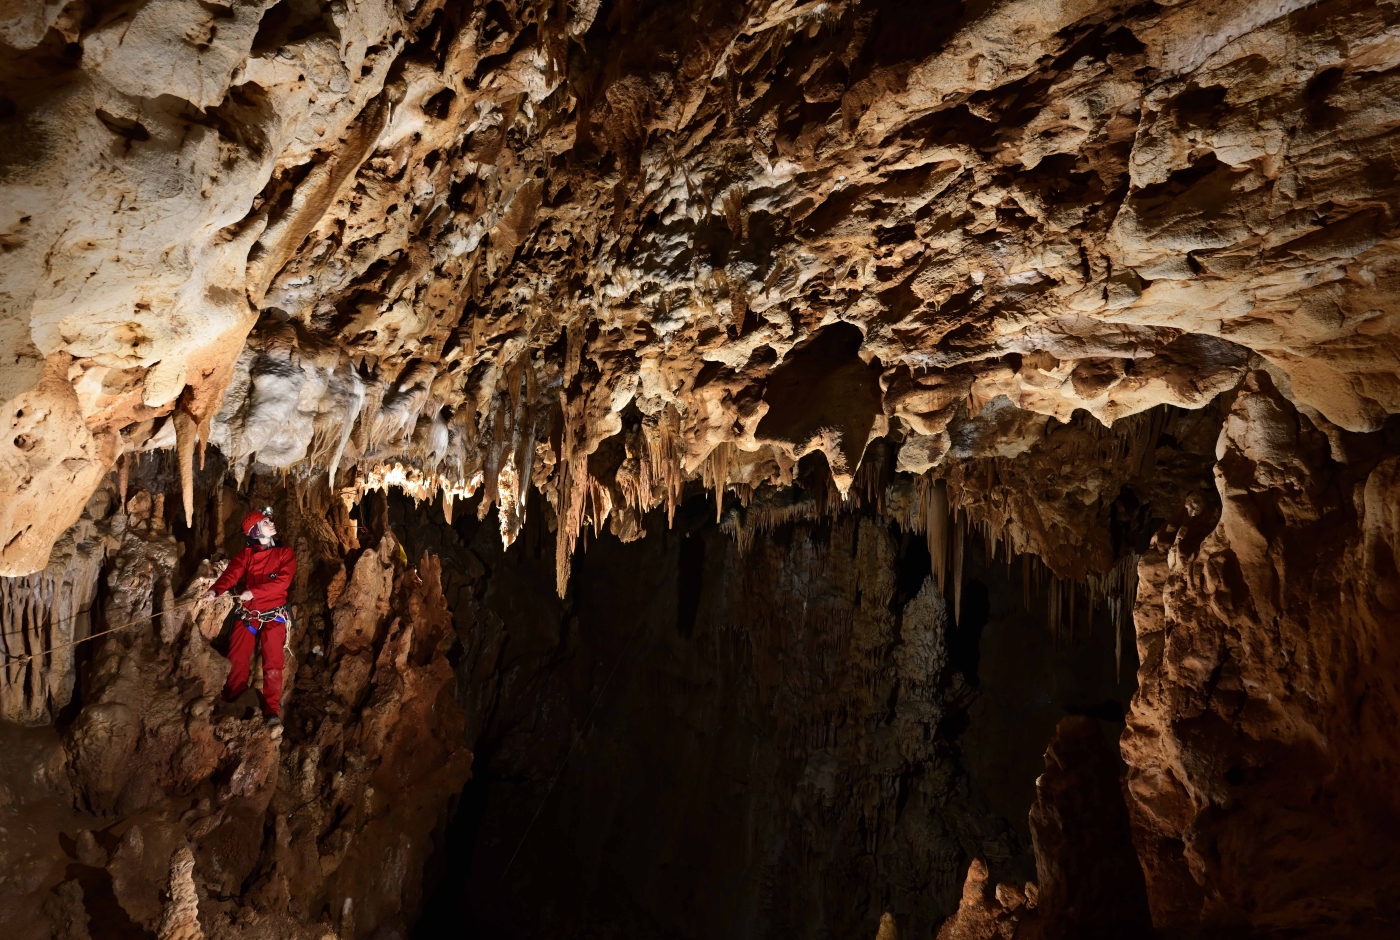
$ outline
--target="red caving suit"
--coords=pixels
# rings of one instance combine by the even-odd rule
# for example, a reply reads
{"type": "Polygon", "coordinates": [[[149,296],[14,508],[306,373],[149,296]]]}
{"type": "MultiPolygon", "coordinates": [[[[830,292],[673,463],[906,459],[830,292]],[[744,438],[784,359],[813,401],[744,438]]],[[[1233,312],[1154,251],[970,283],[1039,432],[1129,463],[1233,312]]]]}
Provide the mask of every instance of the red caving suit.
{"type": "MultiPolygon", "coordinates": [[[[266,716],[280,715],[284,660],[284,647],[287,625],[284,617],[257,625],[240,620],[235,624],[228,654],[232,666],[223,694],[225,701],[231,701],[247,690],[254,646],[260,639],[263,664],[263,709],[266,716]]],[[[253,597],[242,606],[254,613],[268,612],[285,605],[291,582],[296,570],[294,550],[283,546],[268,547],[259,544],[246,547],[235,556],[213,586],[216,595],[231,590],[242,579],[253,597]]]]}

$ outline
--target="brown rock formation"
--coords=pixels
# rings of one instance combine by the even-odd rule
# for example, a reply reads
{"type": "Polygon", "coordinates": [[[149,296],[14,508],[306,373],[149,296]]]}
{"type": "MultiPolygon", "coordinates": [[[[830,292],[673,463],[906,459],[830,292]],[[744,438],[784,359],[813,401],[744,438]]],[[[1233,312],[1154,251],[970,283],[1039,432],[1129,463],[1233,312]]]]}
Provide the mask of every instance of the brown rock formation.
{"type": "Polygon", "coordinates": [[[193,875],[195,861],[193,852],[186,846],[177,850],[171,861],[168,899],[157,932],[157,940],[203,940],[204,935],[198,920],[198,900],[193,875]]]}
{"type": "Polygon", "coordinates": [[[1195,497],[1155,539],[1143,561],[1136,617],[1143,671],[1124,740],[1135,833],[1148,879],[1155,923],[1176,928],[1251,923],[1267,931],[1304,923],[1313,929],[1345,932],[1362,924],[1393,922],[1397,864],[1392,847],[1396,824],[1396,654],[1389,636],[1397,608],[1396,460],[1392,443],[1340,435],[1336,457],[1327,437],[1286,401],[1266,375],[1254,374],[1240,391],[1220,435],[1215,476],[1218,501],[1195,497]]]}
{"type": "MultiPolygon", "coordinates": [[[[104,534],[110,547],[101,625],[160,615],[98,639],[82,675],[80,707],[59,738],[46,728],[5,771],[4,828],[19,834],[6,852],[1,921],[17,936],[108,936],[125,929],[171,938],[362,936],[392,924],[404,931],[420,905],[422,870],[447,802],[467,778],[471,759],[462,742],[463,716],[452,697],[453,675],[442,645],[452,631],[434,558],[408,568],[390,535],[356,563],[358,577],[328,606],[305,576],[293,591],[298,625],[287,672],[297,722],[273,732],[243,718],[245,707],[216,701],[229,666],[210,644],[231,608],[227,600],[197,601],[214,576],[206,563],[179,593],[173,583],[181,551],[164,518],[165,501],[141,489],[111,516],[86,523],[104,534]],[[351,609],[366,611],[366,673],[349,703],[335,697],[329,679],[349,653],[321,625],[351,609]],[[8,789],[38,767],[44,770],[26,790],[8,789]],[[365,596],[364,582],[385,588],[382,596],[365,596]]],[[[71,675],[73,657],[45,661],[38,675],[71,675]]],[[[326,547],[302,541],[302,549],[324,564],[326,547]]]]}
{"type": "Polygon", "coordinates": [[[989,895],[987,888],[988,874],[986,863],[976,858],[969,867],[963,888],[959,910],[943,924],[938,933],[938,940],[1007,940],[1018,935],[1018,928],[1022,917],[1036,909],[1035,885],[1027,885],[1027,891],[1023,892],[1008,884],[998,885],[994,894],[989,895]]]}

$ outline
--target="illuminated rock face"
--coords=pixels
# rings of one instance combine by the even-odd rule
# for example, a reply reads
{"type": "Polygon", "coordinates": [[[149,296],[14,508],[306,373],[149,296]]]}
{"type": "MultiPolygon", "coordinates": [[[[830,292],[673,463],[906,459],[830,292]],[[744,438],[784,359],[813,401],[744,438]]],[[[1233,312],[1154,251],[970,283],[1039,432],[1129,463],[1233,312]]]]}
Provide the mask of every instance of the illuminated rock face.
{"type": "Polygon", "coordinates": [[[0,533],[7,573],[31,573],[121,451],[213,440],[232,460],[349,470],[399,460],[449,488],[484,487],[511,537],[528,483],[541,485],[569,529],[668,501],[680,476],[743,486],[787,481],[795,457],[822,449],[844,490],[871,436],[902,438],[905,469],[923,472],[980,446],[948,425],[1002,398],[1024,413],[1001,446],[1082,408],[1108,423],[1164,402],[1195,409],[1236,384],[1250,363],[1267,368],[1290,401],[1330,427],[1372,432],[1400,407],[1393,242],[1394,10],[1368,2],[1183,2],[1149,8],[1109,2],[662,4],[390,4],[237,3],[226,8],[175,0],[127,9],[16,6],[6,17],[3,185],[5,397],[18,430],[22,411],[76,409],[87,431],[56,415],[2,444],[5,489],[21,495],[0,533]],[[643,418],[638,450],[602,479],[588,459],[631,407],[643,418]],[[798,401],[789,392],[839,366],[800,352],[854,344],[853,385],[798,401]]]}
{"type": "MultiPolygon", "coordinates": [[[[1400,253],[1397,244],[1400,6],[1368,0],[1188,0],[1143,4],[1107,0],[639,2],[150,0],[127,4],[29,1],[0,9],[0,650],[22,658],[185,594],[239,505],[234,481],[301,509],[290,529],[323,564],[302,600],[334,626],[321,651],[328,715],[391,680],[436,703],[453,640],[424,608],[430,563],[357,543],[356,528],[387,537],[355,504],[376,488],[469,505],[509,545],[536,525],[561,599],[578,553],[603,532],[632,542],[702,492],[739,550],[843,512],[926,539],[933,590],[959,623],[968,552],[993,544],[1041,593],[1051,634],[1072,636],[1086,600],[1107,606],[1142,665],[1122,740],[1128,817],[1154,921],[1160,928],[1324,931],[1393,915],[1397,674],[1386,630],[1400,604],[1394,459],[1400,454],[1400,253]],[[421,618],[445,649],[425,652],[402,632],[421,618]]],[[[51,800],[124,817],[163,805],[158,851],[145,851],[139,890],[111,845],[83,848],[141,929],[192,937],[190,897],[268,857],[245,845],[212,868],[177,801],[202,786],[233,786],[209,768],[263,746],[196,713],[218,661],[168,612],[150,649],[114,638],[0,665],[0,719],[64,734],[35,746],[51,800]],[[177,834],[193,842],[193,875],[176,851],[177,834]]],[[[992,902],[973,868],[956,932],[1081,929],[1091,921],[1036,908],[1022,887],[992,902]]],[[[468,705],[422,753],[446,767],[409,826],[426,840],[464,774],[468,705]]],[[[354,741],[307,758],[319,807],[336,760],[371,761],[396,717],[333,718],[354,741]]],[[[298,923],[357,933],[398,916],[399,886],[346,886],[376,913],[308,910],[298,923]]],[[[1094,865],[1045,855],[1045,904],[1081,907],[1097,895],[1073,876],[1094,865]]],[[[80,936],[86,886],[64,878],[43,921],[80,936]]],[[[360,828],[320,845],[313,891],[331,891],[326,859],[381,838],[360,828]]],[[[376,813],[410,786],[393,780],[334,800],[376,813]]],[[[276,790],[248,783],[248,814],[275,813],[276,790]]],[[[393,877],[419,879],[427,846],[414,845],[393,877]]]]}
{"type": "Polygon", "coordinates": [[[1400,877],[1388,845],[1400,803],[1389,784],[1400,756],[1400,733],[1393,720],[1400,694],[1394,679],[1397,651],[1390,627],[1399,608],[1396,438],[1347,437],[1343,462],[1333,460],[1327,440],[1261,375],[1243,384],[1220,434],[1215,480],[1219,503],[1191,499],[1158,534],[1142,562],[1136,615],[1142,684],[1122,741],[1140,856],[1153,888],[1154,920],[1178,928],[1247,920],[1275,930],[1300,921],[1341,931],[1375,917],[1400,877]]]}

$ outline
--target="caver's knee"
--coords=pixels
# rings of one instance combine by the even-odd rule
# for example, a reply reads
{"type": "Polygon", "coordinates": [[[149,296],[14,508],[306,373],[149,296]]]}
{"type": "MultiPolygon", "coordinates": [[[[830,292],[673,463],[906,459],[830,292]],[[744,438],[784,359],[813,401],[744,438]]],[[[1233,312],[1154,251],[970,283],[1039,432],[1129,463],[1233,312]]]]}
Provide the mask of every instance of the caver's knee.
{"type": "Polygon", "coordinates": [[[267,641],[263,643],[262,652],[265,672],[275,670],[280,673],[284,663],[284,647],[282,642],[275,638],[269,637],[267,641]]]}

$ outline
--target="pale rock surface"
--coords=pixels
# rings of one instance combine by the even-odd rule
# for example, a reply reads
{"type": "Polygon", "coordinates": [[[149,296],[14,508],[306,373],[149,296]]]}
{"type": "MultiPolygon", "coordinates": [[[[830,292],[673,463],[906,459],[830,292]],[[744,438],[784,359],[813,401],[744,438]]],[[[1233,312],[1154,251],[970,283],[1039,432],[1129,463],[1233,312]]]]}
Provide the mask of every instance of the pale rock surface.
{"type": "Polygon", "coordinates": [[[0,527],[5,572],[32,573],[119,452],[161,438],[163,419],[187,451],[210,438],[234,461],[363,472],[399,463],[414,485],[462,496],[482,486],[514,539],[529,483],[542,487],[570,535],[559,561],[561,587],[579,529],[670,501],[682,476],[723,487],[788,482],[793,459],[821,449],[844,492],[871,436],[911,435],[901,466],[918,473],[978,452],[986,432],[1019,447],[1003,425],[938,442],[964,399],[971,415],[1000,396],[1014,409],[1063,421],[1080,408],[1109,424],[1162,403],[1199,409],[1260,361],[1282,374],[1286,396],[1342,430],[1372,431],[1400,408],[1391,177],[1397,15],[1392,3],[1198,0],[1151,8],[1102,0],[1007,0],[913,18],[862,2],[659,5],[598,21],[598,5],[471,7],[236,3],[217,15],[193,0],[164,0],[83,17],[52,4],[17,5],[3,18],[7,57],[2,297],[8,401],[55,415],[4,460],[15,482],[33,476],[54,519],[14,502],[0,527]],[[801,352],[843,321],[858,329],[858,360],[879,382],[838,396],[849,413],[780,414],[801,352]],[[594,478],[590,457],[631,407],[642,415],[639,467],[594,478]]]}
{"type": "Polygon", "coordinates": [[[193,853],[187,845],[177,850],[171,860],[168,897],[157,932],[157,940],[203,940],[204,935],[198,921],[198,898],[193,876],[195,861],[193,853]]]}

